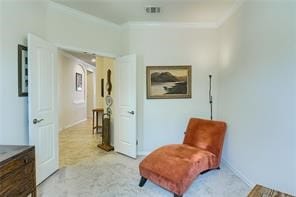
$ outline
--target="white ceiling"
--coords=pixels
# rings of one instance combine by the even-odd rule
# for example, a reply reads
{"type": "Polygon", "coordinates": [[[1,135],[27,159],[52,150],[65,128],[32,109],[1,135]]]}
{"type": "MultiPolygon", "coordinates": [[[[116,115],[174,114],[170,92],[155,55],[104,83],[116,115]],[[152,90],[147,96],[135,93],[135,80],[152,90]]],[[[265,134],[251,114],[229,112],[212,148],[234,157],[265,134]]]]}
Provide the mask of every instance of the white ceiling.
{"type": "Polygon", "coordinates": [[[70,54],[70,55],[75,57],[75,58],[79,59],[84,62],[90,65],[95,66],[96,66],[96,62],[92,62],[92,59],[97,57],[96,56],[95,54],[91,54],[84,52],[80,52],[68,50],[61,50],[64,52],[70,54]]]}
{"type": "Polygon", "coordinates": [[[52,0],[55,2],[86,13],[112,22],[118,24],[123,24],[129,22],[174,22],[197,23],[210,23],[218,21],[225,16],[238,0],[52,0]],[[144,8],[148,6],[161,6],[161,14],[147,14],[144,8]]]}

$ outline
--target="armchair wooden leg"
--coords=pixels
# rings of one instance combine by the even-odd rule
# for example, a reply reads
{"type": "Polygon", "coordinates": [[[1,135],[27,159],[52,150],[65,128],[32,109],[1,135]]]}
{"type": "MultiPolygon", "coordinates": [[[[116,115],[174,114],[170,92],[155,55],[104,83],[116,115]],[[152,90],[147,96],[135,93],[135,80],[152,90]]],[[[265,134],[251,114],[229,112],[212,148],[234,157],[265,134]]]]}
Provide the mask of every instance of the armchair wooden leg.
{"type": "Polygon", "coordinates": [[[211,169],[207,170],[206,170],[200,173],[202,175],[210,171],[211,169]]]}
{"type": "MultiPolygon", "coordinates": [[[[202,175],[212,170],[213,169],[208,169],[210,170],[206,170],[200,173],[202,175]]],[[[220,167],[217,167],[216,170],[220,170],[220,167]]]]}
{"type": "Polygon", "coordinates": [[[174,197],[182,197],[184,195],[179,195],[175,193],[174,192],[174,197]]]}
{"type": "Polygon", "coordinates": [[[139,185],[139,187],[143,187],[147,180],[146,178],[142,177],[141,177],[139,185]]]}

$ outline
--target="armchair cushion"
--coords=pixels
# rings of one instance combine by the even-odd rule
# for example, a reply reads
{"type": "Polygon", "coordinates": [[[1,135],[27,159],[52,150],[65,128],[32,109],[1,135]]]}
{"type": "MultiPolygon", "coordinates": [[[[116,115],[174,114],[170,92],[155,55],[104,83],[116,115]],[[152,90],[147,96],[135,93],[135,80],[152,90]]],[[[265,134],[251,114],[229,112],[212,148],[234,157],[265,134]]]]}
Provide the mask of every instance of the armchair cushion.
{"type": "Polygon", "coordinates": [[[183,143],[191,146],[201,148],[201,149],[209,151],[217,156],[218,160],[218,163],[220,163],[225,134],[226,128],[226,122],[207,120],[195,118],[191,118],[188,124],[186,131],[186,134],[183,143]]]}
{"type": "Polygon", "coordinates": [[[193,180],[202,172],[215,166],[217,162],[217,157],[213,153],[194,147],[188,145],[180,144],[174,144],[161,147],[153,152],[153,154],[148,155],[140,164],[140,174],[144,177],[165,188],[170,191],[174,191],[174,193],[179,194],[183,194],[188,188],[193,180]]]}

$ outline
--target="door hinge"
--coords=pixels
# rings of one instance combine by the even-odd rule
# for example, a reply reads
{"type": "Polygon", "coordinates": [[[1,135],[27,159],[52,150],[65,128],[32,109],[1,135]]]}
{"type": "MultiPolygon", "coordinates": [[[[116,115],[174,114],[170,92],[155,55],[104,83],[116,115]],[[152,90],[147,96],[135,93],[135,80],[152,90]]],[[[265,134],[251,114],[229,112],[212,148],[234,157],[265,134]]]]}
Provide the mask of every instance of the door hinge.
{"type": "Polygon", "coordinates": [[[136,145],[138,145],[138,140],[136,140],[136,145]]]}

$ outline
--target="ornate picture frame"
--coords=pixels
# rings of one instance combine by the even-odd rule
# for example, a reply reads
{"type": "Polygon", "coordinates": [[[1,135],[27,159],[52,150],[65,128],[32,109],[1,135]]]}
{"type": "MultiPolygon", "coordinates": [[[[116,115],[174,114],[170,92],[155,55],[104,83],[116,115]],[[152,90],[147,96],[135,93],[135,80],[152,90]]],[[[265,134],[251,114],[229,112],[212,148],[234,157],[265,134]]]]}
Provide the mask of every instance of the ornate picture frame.
{"type": "Polygon", "coordinates": [[[179,66],[146,66],[146,83],[147,99],[180,99],[191,98],[191,65],[181,65],[179,66]]]}

